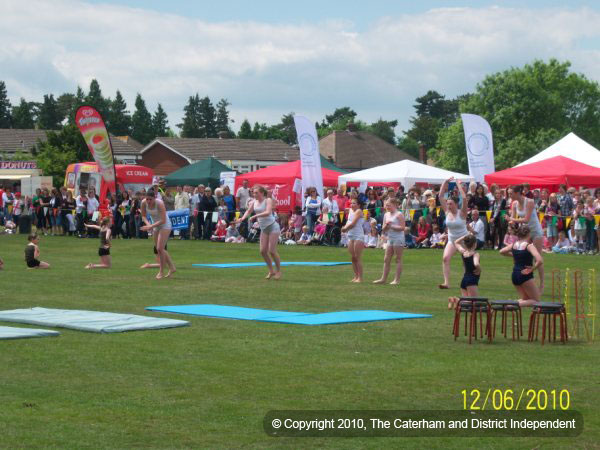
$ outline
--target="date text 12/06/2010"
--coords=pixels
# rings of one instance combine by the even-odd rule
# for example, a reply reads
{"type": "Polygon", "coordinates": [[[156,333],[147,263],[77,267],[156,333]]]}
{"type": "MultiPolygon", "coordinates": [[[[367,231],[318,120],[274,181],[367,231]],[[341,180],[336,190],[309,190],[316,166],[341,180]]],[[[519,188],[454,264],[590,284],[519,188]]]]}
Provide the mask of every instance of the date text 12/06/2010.
{"type": "Polygon", "coordinates": [[[542,389],[524,388],[515,390],[511,389],[497,389],[489,388],[486,390],[474,389],[461,391],[464,410],[484,410],[488,409],[497,410],[536,410],[540,411],[549,410],[569,410],[571,405],[570,392],[566,389],[556,389],[548,390],[542,389]]]}

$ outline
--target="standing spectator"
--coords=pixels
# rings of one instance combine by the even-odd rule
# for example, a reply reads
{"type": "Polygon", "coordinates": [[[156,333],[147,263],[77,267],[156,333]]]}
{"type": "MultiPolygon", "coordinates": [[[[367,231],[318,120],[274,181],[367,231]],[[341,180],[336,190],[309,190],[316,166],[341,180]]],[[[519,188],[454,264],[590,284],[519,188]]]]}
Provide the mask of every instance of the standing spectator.
{"type": "Polygon", "coordinates": [[[379,224],[381,221],[381,210],[383,205],[381,201],[377,197],[375,190],[371,189],[368,194],[368,199],[365,208],[369,211],[370,217],[375,218],[379,224]]]}
{"type": "Polygon", "coordinates": [[[63,227],[63,233],[72,236],[76,229],[74,220],[73,215],[73,211],[76,210],[76,203],[71,191],[66,191],[66,196],[62,203],[61,208],[62,219],[63,227]]]}
{"type": "Polygon", "coordinates": [[[566,189],[566,185],[562,184],[559,187],[559,192],[558,199],[560,207],[560,215],[564,218],[569,217],[573,214],[574,204],[572,198],[570,194],[566,189]]]}
{"type": "Polygon", "coordinates": [[[594,200],[591,196],[587,198],[585,203],[583,213],[585,218],[586,238],[586,250],[588,254],[593,254],[596,246],[595,237],[595,232],[594,228],[595,224],[594,214],[595,210],[594,205],[594,200]]]}
{"type": "Polygon", "coordinates": [[[507,223],[504,217],[506,210],[506,200],[501,189],[495,189],[495,197],[491,207],[492,213],[490,221],[492,246],[495,250],[503,247],[504,237],[507,227],[507,223]]]}
{"type": "Polygon", "coordinates": [[[478,209],[473,209],[471,215],[472,213],[472,220],[471,224],[470,224],[477,241],[477,247],[476,245],[477,250],[482,249],[485,244],[485,225],[480,216],[478,209]]]}
{"type": "Polygon", "coordinates": [[[2,209],[2,214],[5,221],[10,220],[12,215],[12,207],[14,198],[11,192],[11,188],[7,187],[1,195],[3,208],[2,209]]]}
{"type": "Polygon", "coordinates": [[[52,235],[59,235],[62,228],[61,216],[60,212],[62,203],[62,196],[56,188],[53,187],[50,202],[50,219],[51,225],[52,235]]]}
{"type": "Polygon", "coordinates": [[[3,225],[4,223],[4,216],[3,201],[4,191],[1,185],[0,188],[0,225],[3,225]]]}
{"type": "Polygon", "coordinates": [[[560,207],[556,193],[552,193],[549,197],[548,203],[546,204],[545,211],[541,211],[545,214],[546,231],[546,235],[550,243],[550,247],[554,247],[557,241],[558,237],[558,217],[560,214],[560,207]]]}
{"type": "MultiPolygon", "coordinates": [[[[87,214],[87,220],[93,220],[94,215],[99,209],[99,201],[96,195],[94,187],[90,187],[88,191],[87,214]]],[[[90,229],[92,230],[88,230],[88,237],[93,238],[98,237],[98,231],[94,229],[90,229]]]]}
{"type": "MultiPolygon", "coordinates": [[[[175,196],[174,207],[175,210],[184,209],[188,209],[189,211],[190,205],[190,199],[189,194],[185,191],[181,185],[177,185],[176,190],[177,192],[175,196]]],[[[188,222],[188,228],[180,230],[180,237],[184,240],[189,238],[189,219],[188,222]]]]}
{"type": "Polygon", "coordinates": [[[229,186],[223,186],[223,201],[224,201],[228,211],[227,216],[227,222],[231,222],[234,218],[235,213],[236,209],[236,202],[235,197],[231,194],[229,186]]]}
{"type": "Polygon", "coordinates": [[[120,229],[123,235],[123,238],[131,238],[132,236],[130,233],[129,225],[130,221],[131,209],[131,200],[128,192],[124,191],[122,194],[121,204],[119,205],[120,213],[123,219],[120,229]]]}
{"type": "Polygon", "coordinates": [[[338,218],[340,212],[344,212],[346,203],[348,199],[347,195],[344,195],[340,188],[339,188],[333,197],[333,199],[337,204],[338,208],[338,218]]]}
{"type": "Polygon", "coordinates": [[[19,221],[25,205],[20,192],[15,192],[14,197],[12,212],[12,217],[16,227],[20,226],[19,225],[19,221]]]}
{"type": "Polygon", "coordinates": [[[212,195],[212,191],[209,186],[204,189],[204,194],[200,200],[199,205],[199,212],[198,217],[202,216],[202,220],[203,230],[202,234],[204,239],[209,240],[212,234],[213,214],[217,207],[217,203],[212,195]]]}
{"type": "MultiPolygon", "coordinates": [[[[236,193],[236,210],[240,212],[240,216],[243,216],[248,208],[248,206],[251,196],[251,192],[248,186],[248,180],[243,180],[241,188],[240,186],[236,193]]],[[[241,235],[246,239],[248,235],[248,222],[246,221],[240,224],[239,230],[241,235]]]]}
{"type": "Polygon", "coordinates": [[[471,198],[468,205],[470,209],[477,209],[481,213],[485,213],[489,208],[489,200],[485,194],[484,190],[483,185],[479,184],[475,190],[475,194],[471,198]]]}
{"type": "Polygon", "coordinates": [[[195,188],[193,193],[190,199],[190,218],[191,236],[195,239],[199,239],[198,214],[198,207],[201,195],[200,193],[200,188],[204,189],[204,185],[200,185],[195,188]]]}
{"type": "Polygon", "coordinates": [[[311,187],[307,189],[308,196],[305,203],[307,225],[309,230],[309,234],[312,235],[314,231],[314,227],[316,223],[318,217],[321,213],[321,206],[322,200],[320,196],[319,197],[315,187],[311,187]]]}
{"type": "Polygon", "coordinates": [[[88,199],[86,190],[80,187],[80,192],[76,199],[76,205],[77,227],[78,237],[83,237],[85,230],[84,224],[87,218],[87,209],[88,199]]]}
{"type": "Polygon", "coordinates": [[[323,208],[327,207],[327,209],[332,215],[333,223],[337,223],[339,218],[339,207],[338,203],[334,198],[332,189],[328,189],[326,198],[322,202],[323,208]]]}
{"type": "Polygon", "coordinates": [[[50,229],[51,222],[50,221],[51,208],[50,205],[51,197],[47,188],[43,188],[41,194],[40,201],[41,215],[42,219],[41,222],[42,228],[44,235],[47,235],[50,229]]]}

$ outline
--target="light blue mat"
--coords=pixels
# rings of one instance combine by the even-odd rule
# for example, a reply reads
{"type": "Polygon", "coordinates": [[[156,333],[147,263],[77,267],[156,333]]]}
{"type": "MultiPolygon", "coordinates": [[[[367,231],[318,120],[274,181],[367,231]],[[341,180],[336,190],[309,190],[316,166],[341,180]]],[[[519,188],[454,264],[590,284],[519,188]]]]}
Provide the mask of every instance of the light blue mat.
{"type": "Polygon", "coordinates": [[[24,338],[45,337],[50,336],[54,337],[60,335],[60,333],[56,331],[40,329],[20,328],[12,327],[0,326],[0,339],[17,339],[24,338]]]}
{"type": "Polygon", "coordinates": [[[309,313],[280,311],[258,309],[220,305],[203,304],[201,305],[185,305],[148,307],[147,310],[210,317],[244,320],[249,320],[304,325],[318,325],[365,322],[377,321],[428,318],[432,317],[431,315],[372,310],[345,311],[313,314],[309,313]]]}
{"type": "MultiPolygon", "coordinates": [[[[199,264],[192,264],[193,267],[200,267],[223,268],[233,268],[256,267],[260,267],[265,266],[265,262],[249,262],[245,263],[233,263],[199,264]]],[[[352,262],[281,262],[281,266],[329,266],[346,265],[350,265],[352,262]]]]}
{"type": "Polygon", "coordinates": [[[93,311],[53,309],[36,307],[29,309],[20,309],[4,311],[0,311],[0,321],[21,323],[41,326],[58,327],[90,332],[105,333],[168,328],[185,326],[190,324],[185,321],[126,314],[93,311]]]}
{"type": "Polygon", "coordinates": [[[395,312],[376,310],[357,310],[353,311],[344,311],[314,314],[308,314],[291,317],[275,317],[262,319],[262,321],[304,325],[319,325],[366,322],[409,319],[428,318],[433,316],[426,314],[419,314],[395,312]]]}
{"type": "Polygon", "coordinates": [[[245,320],[263,320],[274,317],[288,317],[293,316],[304,315],[307,313],[268,310],[231,306],[207,304],[200,304],[198,305],[155,306],[146,308],[146,310],[172,313],[185,314],[199,316],[245,320]]]}

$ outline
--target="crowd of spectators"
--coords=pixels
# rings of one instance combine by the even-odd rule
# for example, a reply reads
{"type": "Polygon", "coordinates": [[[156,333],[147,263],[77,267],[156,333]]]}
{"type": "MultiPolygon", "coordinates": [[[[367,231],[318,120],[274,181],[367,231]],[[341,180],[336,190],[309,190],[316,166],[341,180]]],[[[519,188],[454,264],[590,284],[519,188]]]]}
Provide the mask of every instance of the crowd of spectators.
{"type": "MultiPolygon", "coordinates": [[[[410,248],[443,248],[447,239],[444,212],[440,207],[439,186],[424,188],[414,186],[407,191],[400,185],[398,189],[383,187],[367,188],[364,193],[354,189],[327,189],[323,199],[314,187],[307,188],[303,200],[290,214],[278,214],[282,243],[307,245],[321,243],[329,230],[342,227],[346,220],[352,199],[357,199],[366,219],[363,226],[366,247],[385,248],[386,236],[381,232],[386,198],[397,198],[407,223],[406,246],[410,248]]],[[[179,239],[200,239],[239,243],[255,239],[259,229],[251,223],[234,224],[235,219],[243,215],[252,199],[252,192],[246,181],[233,193],[228,186],[217,187],[214,191],[208,186],[181,186],[167,190],[164,185],[155,185],[156,196],[164,201],[167,209],[189,209],[189,229],[179,231],[179,239]]],[[[555,193],[545,189],[531,189],[524,184],[524,196],[533,199],[544,230],[544,251],[560,253],[599,253],[600,189],[568,188],[561,186],[555,193]]],[[[98,196],[94,189],[81,189],[76,199],[65,187],[58,189],[38,189],[33,197],[24,197],[10,188],[0,189],[0,224],[9,230],[17,228],[22,218],[27,217],[41,234],[72,235],[82,237],[96,237],[93,230],[86,230],[84,224],[93,220],[100,206],[98,196]]],[[[467,186],[468,228],[477,238],[477,248],[501,248],[515,239],[515,231],[509,225],[512,212],[511,187],[502,189],[495,185],[472,183],[467,186]]],[[[112,231],[114,238],[148,238],[147,234],[141,230],[140,207],[145,191],[123,192],[108,201],[113,217],[112,231]]],[[[458,188],[448,194],[459,199],[458,188]]],[[[345,245],[345,235],[341,233],[340,245],[345,245]]]]}

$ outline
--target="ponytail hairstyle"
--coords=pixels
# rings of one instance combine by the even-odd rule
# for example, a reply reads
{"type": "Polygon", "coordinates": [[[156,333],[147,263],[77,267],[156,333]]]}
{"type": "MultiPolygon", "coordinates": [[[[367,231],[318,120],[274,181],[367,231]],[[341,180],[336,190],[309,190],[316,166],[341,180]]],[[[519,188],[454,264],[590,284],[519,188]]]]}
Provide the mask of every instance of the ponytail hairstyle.
{"type": "Polygon", "coordinates": [[[475,236],[471,234],[470,234],[466,236],[463,241],[467,249],[471,250],[475,248],[477,244],[477,240],[475,236]]]}
{"type": "Polygon", "coordinates": [[[266,198],[268,196],[268,192],[266,188],[262,185],[255,185],[254,188],[255,189],[262,193],[266,198]]]}
{"type": "Polygon", "coordinates": [[[523,185],[519,184],[520,185],[516,185],[512,186],[513,193],[518,193],[516,194],[522,195],[523,191],[523,185]]]}
{"type": "Polygon", "coordinates": [[[517,229],[516,234],[518,238],[522,239],[526,237],[530,234],[530,230],[529,226],[525,225],[522,225],[517,229]]]}
{"type": "Polygon", "coordinates": [[[38,237],[37,233],[32,233],[28,235],[28,238],[27,238],[29,242],[33,242],[34,240],[38,238],[38,237]]]}

